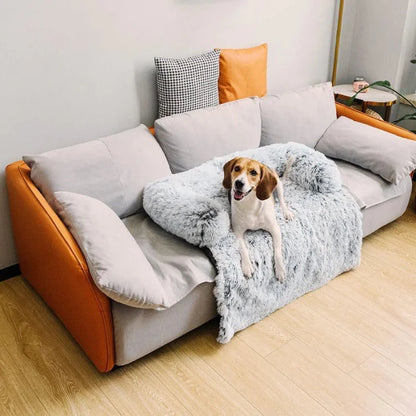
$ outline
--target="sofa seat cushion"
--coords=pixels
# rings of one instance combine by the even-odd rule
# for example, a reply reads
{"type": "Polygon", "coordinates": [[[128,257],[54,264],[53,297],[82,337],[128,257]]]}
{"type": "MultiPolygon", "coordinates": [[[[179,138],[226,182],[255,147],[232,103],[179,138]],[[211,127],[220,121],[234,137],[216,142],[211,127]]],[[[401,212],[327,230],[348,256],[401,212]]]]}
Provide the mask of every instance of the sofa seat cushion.
{"type": "Polygon", "coordinates": [[[395,184],[386,181],[379,176],[365,169],[347,162],[335,158],[334,160],[340,172],[343,185],[353,196],[361,209],[369,208],[371,207],[402,195],[408,192],[409,187],[410,177],[403,178],[399,183],[395,184]]]}
{"type": "Polygon", "coordinates": [[[173,300],[172,303],[176,303],[186,296],[197,286],[205,282],[213,282],[216,275],[216,270],[204,251],[165,231],[151,220],[145,212],[141,212],[122,220],[128,230],[135,240],[153,269],[164,290],[168,292],[169,298],[173,300]]]}
{"type": "Polygon", "coordinates": [[[23,160],[31,167],[31,178],[51,206],[54,208],[54,191],[64,191],[78,193],[96,198],[110,206],[120,217],[128,216],[140,209],[142,205],[143,188],[147,183],[171,174],[165,155],[153,136],[145,125],[141,125],[135,128],[110,136],[46,152],[41,154],[24,156],[23,160]]]}
{"type": "Polygon", "coordinates": [[[363,218],[363,238],[395,220],[405,213],[411,196],[412,184],[411,179],[404,181],[408,186],[406,192],[393,198],[384,201],[370,207],[362,210],[363,218]]]}
{"type": "Polygon", "coordinates": [[[134,236],[113,210],[99,200],[84,195],[67,192],[55,192],[56,204],[58,213],[78,243],[85,257],[92,277],[98,288],[110,298],[128,306],[147,309],[165,309],[174,305],[201,283],[214,281],[215,271],[204,253],[169,235],[152,224],[139,214],[128,218],[126,221],[134,236]],[[142,250],[138,243],[144,245],[142,250]]]}

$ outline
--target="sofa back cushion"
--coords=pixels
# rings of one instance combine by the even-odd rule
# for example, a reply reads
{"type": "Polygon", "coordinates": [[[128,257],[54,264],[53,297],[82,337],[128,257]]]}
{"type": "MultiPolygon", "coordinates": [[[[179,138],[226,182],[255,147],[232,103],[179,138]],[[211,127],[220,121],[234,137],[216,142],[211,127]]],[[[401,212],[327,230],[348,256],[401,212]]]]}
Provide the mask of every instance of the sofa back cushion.
{"type": "Polygon", "coordinates": [[[262,122],[261,146],[277,143],[286,143],[290,141],[301,143],[313,148],[325,131],[336,118],[336,108],[331,83],[329,82],[311,86],[301,89],[268,96],[261,98],[260,103],[262,122]]]}
{"type": "Polygon", "coordinates": [[[160,147],[145,125],[141,125],[135,128],[104,138],[50,151],[37,155],[24,156],[23,160],[31,167],[31,178],[53,208],[55,209],[53,193],[57,191],[65,191],[79,193],[99,199],[110,207],[121,217],[125,217],[139,210],[142,206],[143,190],[146,184],[154,180],[170,174],[168,163],[160,147]]]}
{"type": "Polygon", "coordinates": [[[155,125],[155,135],[167,158],[171,169],[173,173],[181,172],[194,167],[214,157],[241,150],[258,147],[260,142],[261,132],[261,119],[258,98],[254,97],[235,101],[216,106],[174,115],[156,120],[155,125]]]}

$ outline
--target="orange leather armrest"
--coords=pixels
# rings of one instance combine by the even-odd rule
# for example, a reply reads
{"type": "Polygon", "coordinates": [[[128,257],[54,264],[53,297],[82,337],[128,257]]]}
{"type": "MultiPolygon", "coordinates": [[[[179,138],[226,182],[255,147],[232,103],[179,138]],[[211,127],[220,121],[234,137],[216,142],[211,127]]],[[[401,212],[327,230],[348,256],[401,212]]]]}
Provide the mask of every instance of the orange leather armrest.
{"type": "Polygon", "coordinates": [[[412,140],[416,140],[416,135],[408,130],[388,122],[381,120],[379,120],[364,113],[340,103],[336,103],[336,107],[337,117],[344,116],[354,120],[383,130],[394,134],[401,137],[412,140]]]}
{"type": "Polygon", "coordinates": [[[6,175],[11,217],[15,242],[22,274],[52,309],[71,333],[94,364],[102,372],[110,371],[114,366],[114,334],[110,299],[99,291],[92,279],[83,254],[71,234],[30,179],[30,168],[21,160],[6,167],[6,175]]]}

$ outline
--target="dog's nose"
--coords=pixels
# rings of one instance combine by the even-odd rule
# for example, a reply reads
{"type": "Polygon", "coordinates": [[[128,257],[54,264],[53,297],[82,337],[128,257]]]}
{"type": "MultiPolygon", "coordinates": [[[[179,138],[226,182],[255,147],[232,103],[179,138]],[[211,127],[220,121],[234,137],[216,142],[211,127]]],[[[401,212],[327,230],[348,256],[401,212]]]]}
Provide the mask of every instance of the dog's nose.
{"type": "Polygon", "coordinates": [[[238,179],[235,182],[235,187],[236,189],[240,189],[243,188],[244,184],[244,182],[238,179]]]}

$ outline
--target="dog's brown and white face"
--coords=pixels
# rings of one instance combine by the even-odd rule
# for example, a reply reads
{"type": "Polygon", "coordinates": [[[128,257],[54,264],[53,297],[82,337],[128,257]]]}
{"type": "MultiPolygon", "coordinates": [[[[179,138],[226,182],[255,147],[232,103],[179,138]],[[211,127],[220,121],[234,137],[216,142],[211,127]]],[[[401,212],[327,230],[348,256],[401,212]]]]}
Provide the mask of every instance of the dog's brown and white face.
{"type": "Polygon", "coordinates": [[[277,174],[265,165],[255,160],[243,157],[236,157],[225,164],[223,168],[224,174],[223,186],[227,189],[231,189],[231,197],[236,201],[242,201],[250,192],[255,191],[257,198],[264,201],[270,197],[277,184],[278,179],[277,174]]]}

